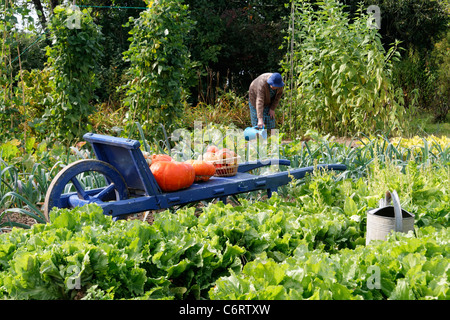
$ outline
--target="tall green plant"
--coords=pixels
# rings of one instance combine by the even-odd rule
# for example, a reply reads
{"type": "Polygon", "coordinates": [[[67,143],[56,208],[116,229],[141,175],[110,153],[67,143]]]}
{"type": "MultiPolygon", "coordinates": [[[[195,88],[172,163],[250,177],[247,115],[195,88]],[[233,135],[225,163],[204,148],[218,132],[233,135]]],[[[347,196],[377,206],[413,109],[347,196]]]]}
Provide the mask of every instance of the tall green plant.
{"type": "Polygon", "coordinates": [[[129,118],[132,122],[139,121],[147,132],[156,128],[159,123],[164,123],[167,128],[173,125],[180,116],[183,109],[183,101],[186,95],[185,85],[189,77],[192,64],[189,51],[185,43],[185,37],[194,24],[189,18],[187,6],[173,0],[161,0],[159,1],[147,1],[149,9],[141,13],[139,19],[130,19],[134,24],[134,28],[129,32],[132,36],[129,50],[124,53],[124,58],[131,63],[129,74],[130,80],[124,87],[126,94],[124,104],[130,108],[129,118]]]}
{"type": "Polygon", "coordinates": [[[98,84],[96,77],[96,66],[101,54],[101,42],[102,35],[100,29],[95,23],[87,10],[80,11],[59,6],[55,8],[53,17],[48,27],[51,33],[52,45],[47,48],[47,53],[51,76],[50,85],[53,91],[49,97],[50,103],[45,112],[41,122],[37,127],[46,132],[50,131],[57,138],[68,141],[81,136],[87,130],[88,116],[93,113],[94,108],[91,102],[94,97],[94,91],[98,84]]]}
{"type": "Polygon", "coordinates": [[[29,11],[12,1],[0,1],[0,97],[0,124],[2,136],[2,140],[17,136],[20,131],[20,125],[24,120],[23,114],[21,114],[19,106],[22,102],[22,87],[17,85],[18,69],[21,75],[21,67],[22,60],[17,56],[19,52],[18,43],[18,18],[21,17],[24,21],[27,17],[29,11]]]}
{"type": "Polygon", "coordinates": [[[290,130],[297,129],[303,130],[312,129],[319,130],[324,133],[332,133],[342,135],[350,135],[359,132],[372,132],[376,129],[388,130],[392,128],[400,128],[404,111],[401,92],[397,92],[391,83],[392,60],[398,56],[397,44],[386,53],[383,47],[377,30],[368,26],[368,17],[364,15],[361,8],[353,22],[337,0],[326,0],[314,6],[307,1],[292,1],[292,11],[290,32],[287,38],[290,48],[285,60],[284,65],[288,86],[285,98],[289,106],[287,124],[290,130]]]}

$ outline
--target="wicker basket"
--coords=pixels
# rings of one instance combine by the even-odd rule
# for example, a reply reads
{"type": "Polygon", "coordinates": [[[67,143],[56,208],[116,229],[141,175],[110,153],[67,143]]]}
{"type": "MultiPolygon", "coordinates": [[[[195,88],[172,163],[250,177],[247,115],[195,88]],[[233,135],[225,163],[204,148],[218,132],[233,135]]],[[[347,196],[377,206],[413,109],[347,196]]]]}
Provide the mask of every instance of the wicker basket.
{"type": "Polygon", "coordinates": [[[239,157],[233,157],[235,158],[230,158],[211,161],[208,162],[212,163],[216,168],[216,171],[214,175],[214,176],[221,177],[227,177],[236,175],[238,170],[239,165],[238,162],[239,157]]]}
{"type": "Polygon", "coordinates": [[[238,170],[238,164],[234,164],[232,165],[228,165],[225,167],[216,167],[216,171],[215,176],[222,177],[227,177],[236,175],[238,170]]]}

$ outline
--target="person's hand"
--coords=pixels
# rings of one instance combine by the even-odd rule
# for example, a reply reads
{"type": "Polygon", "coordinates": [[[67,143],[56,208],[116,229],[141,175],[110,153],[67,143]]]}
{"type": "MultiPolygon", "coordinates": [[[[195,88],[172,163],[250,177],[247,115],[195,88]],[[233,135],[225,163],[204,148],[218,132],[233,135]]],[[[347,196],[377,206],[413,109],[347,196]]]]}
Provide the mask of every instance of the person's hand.
{"type": "Polygon", "coordinates": [[[258,119],[258,125],[257,123],[258,128],[262,129],[264,126],[264,121],[262,119],[258,119]]]}
{"type": "Polygon", "coordinates": [[[269,111],[269,115],[271,119],[274,119],[275,115],[275,111],[271,109],[269,111]]]}

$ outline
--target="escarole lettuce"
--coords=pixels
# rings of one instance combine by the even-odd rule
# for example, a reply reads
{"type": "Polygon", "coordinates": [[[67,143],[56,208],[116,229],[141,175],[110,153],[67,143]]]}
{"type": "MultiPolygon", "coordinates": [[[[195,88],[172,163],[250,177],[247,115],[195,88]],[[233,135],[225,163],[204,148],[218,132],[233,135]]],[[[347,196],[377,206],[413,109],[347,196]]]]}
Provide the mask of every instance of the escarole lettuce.
{"type": "Polygon", "coordinates": [[[447,249],[450,241],[450,234],[447,228],[438,230],[432,227],[425,227],[416,238],[409,234],[396,234],[385,241],[367,247],[359,246],[355,250],[344,249],[335,254],[331,254],[318,250],[309,250],[306,242],[298,246],[293,255],[279,263],[263,253],[245,266],[240,274],[233,273],[229,276],[218,279],[209,293],[211,299],[369,299],[439,299],[448,300],[450,296],[448,277],[450,270],[450,253],[447,249]]]}

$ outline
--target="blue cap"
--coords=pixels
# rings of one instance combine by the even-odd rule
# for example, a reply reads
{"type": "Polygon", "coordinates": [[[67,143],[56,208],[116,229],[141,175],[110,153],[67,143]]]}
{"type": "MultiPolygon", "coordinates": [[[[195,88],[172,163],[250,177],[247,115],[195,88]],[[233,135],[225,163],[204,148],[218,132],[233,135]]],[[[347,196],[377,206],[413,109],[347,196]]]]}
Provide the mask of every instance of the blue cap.
{"type": "Polygon", "coordinates": [[[275,87],[284,87],[284,84],[282,80],[282,76],[278,73],[273,73],[269,78],[267,81],[268,84],[275,87]]]}

